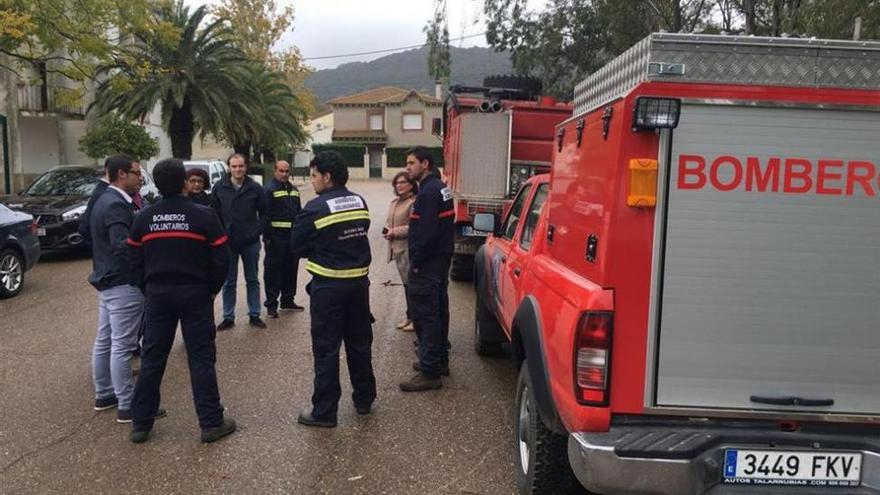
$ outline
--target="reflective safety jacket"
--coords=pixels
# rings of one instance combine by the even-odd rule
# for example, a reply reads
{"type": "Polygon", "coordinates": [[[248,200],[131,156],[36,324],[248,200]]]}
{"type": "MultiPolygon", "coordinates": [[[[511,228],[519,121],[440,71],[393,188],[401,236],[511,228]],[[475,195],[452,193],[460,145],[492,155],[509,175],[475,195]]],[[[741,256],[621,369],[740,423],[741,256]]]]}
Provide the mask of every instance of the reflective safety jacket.
{"type": "Polygon", "coordinates": [[[297,188],[288,182],[280,182],[274,178],[264,187],[268,203],[268,234],[277,239],[289,240],[294,220],[301,210],[300,194],[297,188]]]}
{"type": "Polygon", "coordinates": [[[422,180],[410,217],[408,238],[409,242],[408,246],[411,265],[416,268],[420,267],[423,263],[441,256],[452,256],[454,248],[454,220],[455,214],[451,191],[435,174],[431,174],[426,178],[422,180]]]}
{"type": "Polygon", "coordinates": [[[296,258],[309,258],[305,268],[315,277],[315,281],[334,280],[366,280],[371,262],[371,253],[368,235],[370,220],[368,208],[364,198],[343,187],[336,187],[322,191],[316,198],[308,202],[295,220],[291,233],[291,250],[296,258]]]}

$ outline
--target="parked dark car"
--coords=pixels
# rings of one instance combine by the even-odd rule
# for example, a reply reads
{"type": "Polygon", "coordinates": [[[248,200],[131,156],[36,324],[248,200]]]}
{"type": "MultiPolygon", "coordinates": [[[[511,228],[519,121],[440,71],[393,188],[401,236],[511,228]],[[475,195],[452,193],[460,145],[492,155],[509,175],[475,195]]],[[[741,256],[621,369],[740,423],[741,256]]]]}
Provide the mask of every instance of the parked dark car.
{"type": "Polygon", "coordinates": [[[23,288],[25,273],[35,265],[40,256],[40,244],[36,234],[37,228],[32,215],[26,213],[13,211],[0,204],[0,299],[12,297],[18,294],[23,288]]]}
{"type": "MultiPolygon", "coordinates": [[[[90,195],[103,175],[103,169],[84,166],[58,166],[39,176],[28,188],[18,195],[0,196],[0,204],[4,204],[11,209],[31,214],[36,220],[38,237],[43,251],[73,249],[83,248],[83,238],[77,233],[80,217],[84,214],[90,195]]],[[[155,202],[159,196],[158,191],[149,173],[142,168],[143,184],[140,193],[147,203],[155,202]]]]}

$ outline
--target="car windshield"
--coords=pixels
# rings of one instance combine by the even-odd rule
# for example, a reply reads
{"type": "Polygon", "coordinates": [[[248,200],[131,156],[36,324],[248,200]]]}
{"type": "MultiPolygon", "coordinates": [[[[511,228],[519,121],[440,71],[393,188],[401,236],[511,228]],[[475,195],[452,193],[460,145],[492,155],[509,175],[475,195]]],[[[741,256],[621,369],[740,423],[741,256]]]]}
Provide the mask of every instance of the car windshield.
{"type": "Polygon", "coordinates": [[[41,176],[25,191],[25,195],[36,196],[72,195],[87,196],[91,194],[103,173],[100,169],[77,168],[53,170],[41,176]]]}

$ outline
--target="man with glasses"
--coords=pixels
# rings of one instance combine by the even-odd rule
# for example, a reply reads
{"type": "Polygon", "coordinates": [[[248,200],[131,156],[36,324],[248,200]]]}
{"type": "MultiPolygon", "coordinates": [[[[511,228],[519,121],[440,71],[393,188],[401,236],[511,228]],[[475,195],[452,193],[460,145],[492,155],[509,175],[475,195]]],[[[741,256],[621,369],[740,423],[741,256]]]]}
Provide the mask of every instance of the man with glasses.
{"type": "MultiPolygon", "coordinates": [[[[107,171],[110,182],[104,193],[96,200],[90,220],[93,256],[93,270],[88,280],[98,291],[99,308],[97,333],[92,354],[92,366],[96,398],[94,409],[100,411],[118,407],[117,422],[131,423],[131,401],[134,388],[130,358],[137,347],[137,340],[144,307],[144,297],[138,285],[140,277],[133,269],[129,260],[127,242],[134,217],[133,195],[141,188],[141,165],[128,155],[120,154],[107,158],[107,171]]],[[[165,414],[160,410],[158,416],[165,414]]]]}
{"type": "Polygon", "coordinates": [[[290,163],[280,160],[274,164],[274,177],[265,188],[267,201],[269,205],[268,216],[269,226],[263,237],[265,246],[264,271],[264,279],[266,298],[264,305],[270,318],[278,318],[279,298],[280,293],[280,309],[301,312],[304,308],[294,303],[299,259],[291,254],[290,244],[291,230],[295,218],[301,210],[300,194],[297,188],[290,183],[290,163]]]}

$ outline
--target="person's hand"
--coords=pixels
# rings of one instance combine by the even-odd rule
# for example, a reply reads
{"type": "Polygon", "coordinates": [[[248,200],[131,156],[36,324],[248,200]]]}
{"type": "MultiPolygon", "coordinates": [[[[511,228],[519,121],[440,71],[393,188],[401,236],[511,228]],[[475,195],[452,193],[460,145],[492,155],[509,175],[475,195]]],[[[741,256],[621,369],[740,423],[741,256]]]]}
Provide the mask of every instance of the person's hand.
{"type": "Polygon", "coordinates": [[[393,241],[395,238],[394,234],[390,231],[384,234],[384,238],[389,241],[393,241]]]}

